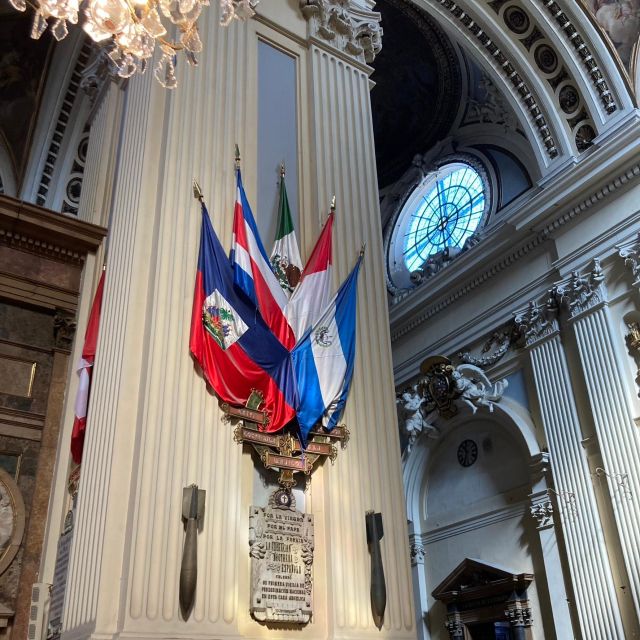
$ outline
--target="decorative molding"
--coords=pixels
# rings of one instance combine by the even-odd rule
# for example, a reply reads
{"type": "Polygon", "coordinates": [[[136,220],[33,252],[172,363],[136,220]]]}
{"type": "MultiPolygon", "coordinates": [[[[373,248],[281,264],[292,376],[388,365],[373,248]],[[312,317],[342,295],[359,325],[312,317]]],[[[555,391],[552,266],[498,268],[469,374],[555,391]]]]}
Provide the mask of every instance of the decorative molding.
{"type": "Polygon", "coordinates": [[[605,302],[606,298],[606,289],[604,281],[604,276],[599,259],[595,258],[593,262],[592,270],[581,274],[578,270],[572,272],[569,278],[555,285],[553,292],[559,303],[568,309],[569,315],[573,318],[605,302]]]}
{"type": "Polygon", "coordinates": [[[424,564],[425,556],[425,549],[422,543],[417,541],[415,541],[410,544],[410,554],[411,566],[421,565],[424,564]]]}
{"type": "Polygon", "coordinates": [[[555,20],[567,37],[570,43],[578,54],[598,94],[607,113],[612,114],[617,110],[617,106],[608,85],[596,60],[581,34],[563,11],[555,0],[537,0],[546,8],[548,12],[555,20]]]}
{"type": "Polygon", "coordinates": [[[562,55],[558,53],[553,43],[522,5],[510,4],[504,8],[504,2],[495,0],[488,3],[497,15],[502,18],[505,26],[523,46],[533,66],[537,66],[542,78],[546,80],[560,108],[558,114],[563,115],[568,126],[573,134],[576,148],[580,153],[587,150],[592,144],[596,134],[593,122],[578,84],[562,61],[562,55]]]}
{"type": "MultiPolygon", "coordinates": [[[[636,371],[635,382],[640,390],[640,322],[631,320],[626,322],[629,332],[625,337],[629,350],[636,363],[636,371]]],[[[640,391],[638,391],[638,396],[640,396],[640,391]]]]}
{"type": "Polygon", "coordinates": [[[551,499],[547,497],[544,501],[533,503],[530,508],[530,513],[536,522],[536,528],[540,530],[553,527],[554,523],[553,517],[554,513],[553,505],[551,499]]]}
{"type": "Polygon", "coordinates": [[[77,146],[75,155],[69,175],[66,181],[66,185],[62,205],[62,212],[77,215],[80,200],[84,170],[86,162],[88,144],[90,132],[88,126],[86,126],[77,146]]]}
{"type": "Polygon", "coordinates": [[[526,346],[530,347],[537,343],[543,339],[557,334],[559,330],[558,315],[558,305],[553,295],[549,291],[545,296],[537,300],[532,300],[526,308],[514,313],[515,324],[520,330],[524,337],[526,346]]]}
{"type": "Polygon", "coordinates": [[[532,613],[530,607],[526,606],[522,606],[521,602],[517,601],[512,608],[511,606],[505,610],[505,614],[512,627],[513,626],[519,626],[530,627],[533,623],[532,613]]]}
{"type": "Polygon", "coordinates": [[[633,240],[615,247],[620,257],[625,260],[625,265],[630,269],[633,279],[633,285],[638,288],[640,288],[640,231],[633,240]]]}
{"type": "Polygon", "coordinates": [[[75,104],[80,88],[80,84],[82,79],[81,75],[89,59],[91,52],[90,39],[87,37],[79,53],[64,96],[48,151],[47,156],[40,180],[35,203],[43,207],[46,202],[54,173],[55,167],[67,128],[71,119],[71,113],[75,104]]]}
{"type": "Polygon", "coordinates": [[[458,357],[463,363],[483,367],[491,366],[500,361],[509,350],[511,346],[519,340],[520,336],[520,331],[516,324],[512,324],[501,330],[495,331],[484,344],[480,353],[489,355],[473,355],[469,350],[459,352],[458,357]]]}
{"type": "Polygon", "coordinates": [[[521,74],[517,72],[515,66],[498,46],[478,24],[460,7],[452,0],[437,0],[447,10],[474,36],[493,58],[505,76],[512,84],[521,101],[528,111],[549,157],[556,158],[559,154],[556,144],[546,119],[535,97],[524,80],[521,74]]]}
{"type": "Polygon", "coordinates": [[[55,347],[66,351],[70,351],[76,331],[76,320],[74,315],[64,310],[57,309],[54,318],[54,335],[55,347]]]}
{"type": "Polygon", "coordinates": [[[315,37],[328,43],[332,46],[361,62],[372,63],[382,47],[382,37],[383,31],[380,25],[381,16],[379,12],[370,11],[356,6],[348,0],[299,0],[299,7],[304,17],[309,24],[309,37],[315,37]]]}

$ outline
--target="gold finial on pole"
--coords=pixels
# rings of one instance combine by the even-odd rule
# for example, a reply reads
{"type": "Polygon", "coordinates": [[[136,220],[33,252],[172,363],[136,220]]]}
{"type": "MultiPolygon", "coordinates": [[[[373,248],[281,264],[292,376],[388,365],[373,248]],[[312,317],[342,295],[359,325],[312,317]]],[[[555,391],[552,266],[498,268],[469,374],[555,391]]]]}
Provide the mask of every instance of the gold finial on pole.
{"type": "Polygon", "coordinates": [[[200,201],[200,203],[203,203],[204,199],[203,198],[203,194],[200,186],[194,177],[193,182],[193,192],[194,198],[200,201]]]}
{"type": "Polygon", "coordinates": [[[335,213],[336,203],[336,197],[337,196],[333,195],[331,201],[330,207],[330,211],[331,213],[335,213]]]}
{"type": "Polygon", "coordinates": [[[241,159],[239,147],[237,143],[235,145],[235,161],[236,169],[240,169],[241,159]]]}
{"type": "Polygon", "coordinates": [[[366,242],[363,242],[363,245],[362,243],[360,251],[359,253],[360,257],[363,257],[365,253],[366,246],[366,242]]]}
{"type": "Polygon", "coordinates": [[[285,176],[285,165],[284,161],[283,161],[280,166],[280,174],[281,178],[284,178],[285,176]]]}

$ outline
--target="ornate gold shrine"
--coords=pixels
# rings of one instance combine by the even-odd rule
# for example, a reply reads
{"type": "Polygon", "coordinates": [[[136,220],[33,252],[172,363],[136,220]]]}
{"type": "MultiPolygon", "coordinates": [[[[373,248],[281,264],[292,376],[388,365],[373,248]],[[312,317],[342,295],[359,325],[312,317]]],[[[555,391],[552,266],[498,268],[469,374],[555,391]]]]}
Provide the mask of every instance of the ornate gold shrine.
{"type": "Polygon", "coordinates": [[[344,424],[337,426],[330,432],[318,425],[310,432],[307,447],[304,452],[297,437],[290,432],[266,433],[265,428],[268,423],[268,415],[259,409],[264,399],[257,391],[253,391],[245,407],[236,407],[223,402],[220,406],[225,413],[227,421],[237,422],[234,432],[234,440],[238,443],[249,443],[258,454],[264,467],[279,472],[278,483],[285,489],[289,490],[297,484],[296,473],[303,473],[309,482],[316,463],[328,457],[333,464],[337,456],[337,442],[345,449],[349,438],[349,431],[344,424]]]}

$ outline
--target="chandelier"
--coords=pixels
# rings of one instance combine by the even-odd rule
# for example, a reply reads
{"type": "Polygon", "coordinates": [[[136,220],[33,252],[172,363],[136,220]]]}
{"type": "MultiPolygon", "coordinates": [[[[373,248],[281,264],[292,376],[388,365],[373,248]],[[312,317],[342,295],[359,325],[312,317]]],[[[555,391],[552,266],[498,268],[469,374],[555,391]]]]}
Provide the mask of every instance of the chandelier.
{"type": "MultiPolygon", "coordinates": [[[[175,70],[178,52],[182,50],[189,65],[196,66],[198,62],[197,57],[203,47],[198,30],[197,21],[203,7],[209,5],[209,0],[32,0],[8,0],[17,11],[26,11],[28,1],[35,11],[31,34],[32,38],[39,39],[49,26],[54,37],[59,41],[68,35],[67,23],[77,24],[81,3],[85,17],[83,28],[94,42],[109,44],[108,55],[118,76],[128,78],[137,73],[144,73],[158,45],[161,53],[154,67],[154,76],[164,88],[173,89],[178,85],[175,70]]],[[[218,0],[220,4],[220,25],[227,26],[234,19],[245,20],[254,15],[255,0],[218,0]]]]}

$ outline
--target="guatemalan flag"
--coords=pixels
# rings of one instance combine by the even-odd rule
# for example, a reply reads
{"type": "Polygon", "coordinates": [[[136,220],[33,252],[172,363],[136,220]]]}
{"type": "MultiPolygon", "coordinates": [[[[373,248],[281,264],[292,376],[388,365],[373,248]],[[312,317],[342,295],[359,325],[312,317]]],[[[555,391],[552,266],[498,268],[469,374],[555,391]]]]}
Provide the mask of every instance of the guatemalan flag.
{"type": "Polygon", "coordinates": [[[190,350],[201,367],[206,380],[221,400],[237,406],[244,406],[254,388],[263,395],[265,412],[271,417],[265,431],[276,432],[294,418],[296,401],[295,383],[289,352],[272,333],[252,303],[237,293],[234,287],[233,268],[211,224],[207,209],[202,205],[202,229],[191,322],[190,350]]]}
{"type": "Polygon", "coordinates": [[[289,350],[295,345],[295,335],[288,322],[285,313],[288,298],[272,268],[270,261],[259,235],[256,223],[246,197],[242,183],[240,170],[237,169],[237,189],[233,228],[233,244],[231,258],[233,265],[234,283],[258,308],[267,325],[282,344],[289,350]]]}
{"type": "Polygon", "coordinates": [[[305,442],[310,431],[321,419],[326,429],[332,430],[340,419],[350,387],[355,362],[357,281],[362,259],[361,255],[352,271],[329,304],[326,310],[295,347],[292,353],[293,366],[297,383],[298,400],[297,417],[303,442],[305,442]]]}

